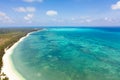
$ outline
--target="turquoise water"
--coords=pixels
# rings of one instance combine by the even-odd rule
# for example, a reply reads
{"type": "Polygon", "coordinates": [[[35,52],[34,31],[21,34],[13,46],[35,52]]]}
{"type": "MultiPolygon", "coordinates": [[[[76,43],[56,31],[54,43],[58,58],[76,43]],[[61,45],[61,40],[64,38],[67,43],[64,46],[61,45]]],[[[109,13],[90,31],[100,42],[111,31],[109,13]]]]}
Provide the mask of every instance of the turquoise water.
{"type": "Polygon", "coordinates": [[[27,80],[120,80],[120,32],[118,31],[113,31],[105,29],[89,28],[47,28],[47,29],[37,32],[31,34],[20,43],[14,50],[12,56],[12,60],[17,71],[27,80]]]}

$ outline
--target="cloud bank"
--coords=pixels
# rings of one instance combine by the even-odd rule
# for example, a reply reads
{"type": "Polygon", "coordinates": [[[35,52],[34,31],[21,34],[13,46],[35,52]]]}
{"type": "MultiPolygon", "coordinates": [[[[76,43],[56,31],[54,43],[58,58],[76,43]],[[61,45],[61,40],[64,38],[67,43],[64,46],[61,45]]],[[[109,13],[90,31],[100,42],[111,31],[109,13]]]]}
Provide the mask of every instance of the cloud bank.
{"type": "Polygon", "coordinates": [[[111,7],[113,10],[117,10],[120,9],[120,1],[116,2],[118,3],[112,5],[111,7]]]}

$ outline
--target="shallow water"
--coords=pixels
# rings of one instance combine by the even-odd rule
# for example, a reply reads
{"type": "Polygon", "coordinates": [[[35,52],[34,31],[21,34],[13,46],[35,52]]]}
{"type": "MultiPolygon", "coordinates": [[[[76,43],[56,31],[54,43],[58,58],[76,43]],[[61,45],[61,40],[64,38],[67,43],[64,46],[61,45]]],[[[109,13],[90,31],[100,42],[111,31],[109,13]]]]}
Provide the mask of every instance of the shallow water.
{"type": "Polygon", "coordinates": [[[120,32],[118,31],[111,31],[102,29],[92,28],[48,28],[42,31],[33,33],[18,45],[14,50],[12,56],[12,60],[17,71],[27,80],[119,80],[120,78],[120,32]]]}

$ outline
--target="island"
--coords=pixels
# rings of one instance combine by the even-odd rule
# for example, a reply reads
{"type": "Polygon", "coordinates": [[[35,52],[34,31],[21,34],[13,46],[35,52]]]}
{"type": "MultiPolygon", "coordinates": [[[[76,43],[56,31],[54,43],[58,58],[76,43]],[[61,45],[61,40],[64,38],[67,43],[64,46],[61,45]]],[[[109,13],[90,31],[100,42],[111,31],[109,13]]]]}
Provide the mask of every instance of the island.
{"type": "Polygon", "coordinates": [[[6,78],[2,80],[9,80],[3,72],[2,74],[1,69],[3,65],[2,58],[5,53],[4,51],[6,51],[4,50],[9,48],[16,42],[21,38],[25,36],[29,33],[34,31],[41,30],[37,28],[0,28],[0,72],[1,72],[0,76],[0,77],[3,76],[6,78]]]}

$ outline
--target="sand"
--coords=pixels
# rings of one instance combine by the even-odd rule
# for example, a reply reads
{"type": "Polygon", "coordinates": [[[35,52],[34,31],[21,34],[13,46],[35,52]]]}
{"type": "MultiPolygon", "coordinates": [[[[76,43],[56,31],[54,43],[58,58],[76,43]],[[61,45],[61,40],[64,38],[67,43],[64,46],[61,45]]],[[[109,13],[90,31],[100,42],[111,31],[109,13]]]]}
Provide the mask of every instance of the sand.
{"type": "MultiPolygon", "coordinates": [[[[32,33],[34,33],[32,32],[30,33],[29,33],[24,37],[23,37],[11,47],[9,49],[5,49],[5,53],[2,59],[3,61],[3,65],[1,73],[5,73],[6,75],[9,79],[10,80],[25,80],[25,79],[20,73],[19,74],[15,68],[11,59],[11,56],[15,47],[22,41],[32,33]]],[[[35,32],[36,32],[36,31],[35,30],[35,32]]],[[[3,77],[4,79],[4,76],[3,77]]],[[[1,76],[1,78],[2,78],[2,77],[1,76]]]]}

